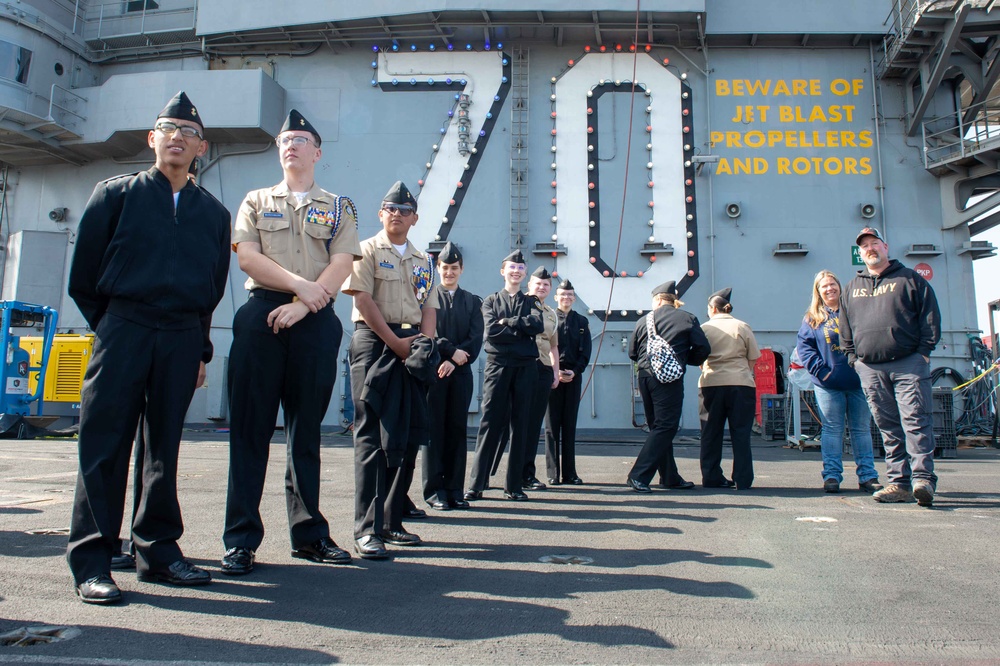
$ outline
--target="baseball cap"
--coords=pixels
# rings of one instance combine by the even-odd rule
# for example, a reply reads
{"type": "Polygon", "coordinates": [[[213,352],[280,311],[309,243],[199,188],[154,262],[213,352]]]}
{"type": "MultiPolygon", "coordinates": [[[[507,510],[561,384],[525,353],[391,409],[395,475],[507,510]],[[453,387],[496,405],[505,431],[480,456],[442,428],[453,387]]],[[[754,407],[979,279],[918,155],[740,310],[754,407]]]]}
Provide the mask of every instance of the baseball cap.
{"type": "Polygon", "coordinates": [[[882,236],[877,228],[869,227],[864,227],[858,234],[856,240],[856,244],[860,244],[863,237],[868,236],[873,236],[879,240],[885,242],[882,236]]]}

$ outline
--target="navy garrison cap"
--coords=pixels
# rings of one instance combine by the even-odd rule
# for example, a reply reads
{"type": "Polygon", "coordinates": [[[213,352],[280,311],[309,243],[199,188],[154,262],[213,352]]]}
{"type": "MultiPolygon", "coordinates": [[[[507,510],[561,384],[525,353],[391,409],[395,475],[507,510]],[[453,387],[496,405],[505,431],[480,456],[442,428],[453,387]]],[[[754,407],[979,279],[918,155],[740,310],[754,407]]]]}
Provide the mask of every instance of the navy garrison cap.
{"type": "Polygon", "coordinates": [[[502,263],[511,262],[513,263],[524,264],[526,263],[523,255],[520,249],[518,249],[506,256],[502,261],[502,263]]]}
{"type": "Polygon", "coordinates": [[[289,131],[303,131],[312,133],[315,137],[317,141],[317,145],[321,144],[321,139],[320,135],[313,125],[303,116],[297,110],[292,109],[289,114],[279,132],[279,134],[289,131]]]}
{"type": "Polygon", "coordinates": [[[463,258],[462,254],[458,247],[448,240],[438,255],[438,262],[442,264],[452,264],[461,262],[463,258]]]}
{"type": "Polygon", "coordinates": [[[564,279],[563,282],[558,285],[557,289],[566,290],[576,290],[572,284],[568,279],[564,279]]]}
{"type": "Polygon", "coordinates": [[[530,276],[536,278],[543,280],[551,280],[551,275],[544,266],[539,266],[541,267],[536,268],[530,276]]]}
{"type": "Polygon", "coordinates": [[[652,295],[668,294],[676,296],[677,295],[676,282],[672,280],[664,283],[656,287],[652,290],[652,295]]]}
{"type": "Polygon", "coordinates": [[[718,297],[724,300],[728,303],[731,302],[731,298],[732,288],[728,287],[720,290],[710,295],[709,300],[718,297]]]}
{"type": "Polygon", "coordinates": [[[396,181],[383,198],[383,203],[396,204],[403,204],[412,206],[416,210],[417,206],[417,202],[410,191],[402,181],[396,181]]]}
{"type": "Polygon", "coordinates": [[[197,123],[204,131],[204,126],[202,120],[198,111],[187,96],[183,91],[179,91],[166,105],[156,118],[171,118],[191,121],[197,123]]]}

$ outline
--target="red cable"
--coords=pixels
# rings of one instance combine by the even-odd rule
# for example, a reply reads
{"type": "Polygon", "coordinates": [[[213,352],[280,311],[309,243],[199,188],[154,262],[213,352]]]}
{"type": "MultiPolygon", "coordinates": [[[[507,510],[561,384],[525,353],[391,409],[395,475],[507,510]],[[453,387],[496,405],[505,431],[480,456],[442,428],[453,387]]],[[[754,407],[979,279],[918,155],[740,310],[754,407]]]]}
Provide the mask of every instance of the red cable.
{"type": "Polygon", "coordinates": [[[633,71],[631,79],[631,89],[627,143],[626,150],[622,200],[615,256],[608,299],[605,309],[605,314],[597,348],[591,360],[590,374],[581,392],[581,400],[588,390],[594,375],[597,360],[601,350],[606,332],[611,302],[618,273],[617,269],[623,229],[629,175],[630,153],[631,149],[636,87],[637,60],[639,51],[638,46],[640,7],[640,1],[636,0],[635,27],[633,41],[633,71]]]}

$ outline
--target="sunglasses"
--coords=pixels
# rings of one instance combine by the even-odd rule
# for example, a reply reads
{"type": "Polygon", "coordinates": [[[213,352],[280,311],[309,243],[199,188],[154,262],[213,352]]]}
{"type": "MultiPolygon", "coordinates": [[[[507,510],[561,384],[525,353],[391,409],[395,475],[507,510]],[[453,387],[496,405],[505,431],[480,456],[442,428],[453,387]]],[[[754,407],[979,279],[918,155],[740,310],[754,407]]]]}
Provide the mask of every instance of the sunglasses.
{"type": "Polygon", "coordinates": [[[406,205],[383,205],[382,210],[392,214],[398,213],[401,217],[408,217],[416,211],[412,206],[406,205]]]}

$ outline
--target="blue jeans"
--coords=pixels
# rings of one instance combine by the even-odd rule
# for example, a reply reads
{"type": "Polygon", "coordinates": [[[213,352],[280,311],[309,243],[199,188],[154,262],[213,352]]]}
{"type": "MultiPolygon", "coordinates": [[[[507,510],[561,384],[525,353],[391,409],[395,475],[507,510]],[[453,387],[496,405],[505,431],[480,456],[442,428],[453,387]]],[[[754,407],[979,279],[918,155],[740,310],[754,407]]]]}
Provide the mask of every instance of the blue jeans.
{"type": "Polygon", "coordinates": [[[843,466],[842,462],[843,440],[846,414],[859,483],[878,479],[878,474],[874,467],[873,447],[870,429],[870,413],[863,390],[859,388],[854,390],[831,390],[815,386],[814,393],[819,407],[822,427],[821,448],[823,463],[822,478],[826,479],[833,478],[839,483],[843,481],[843,466]]]}

